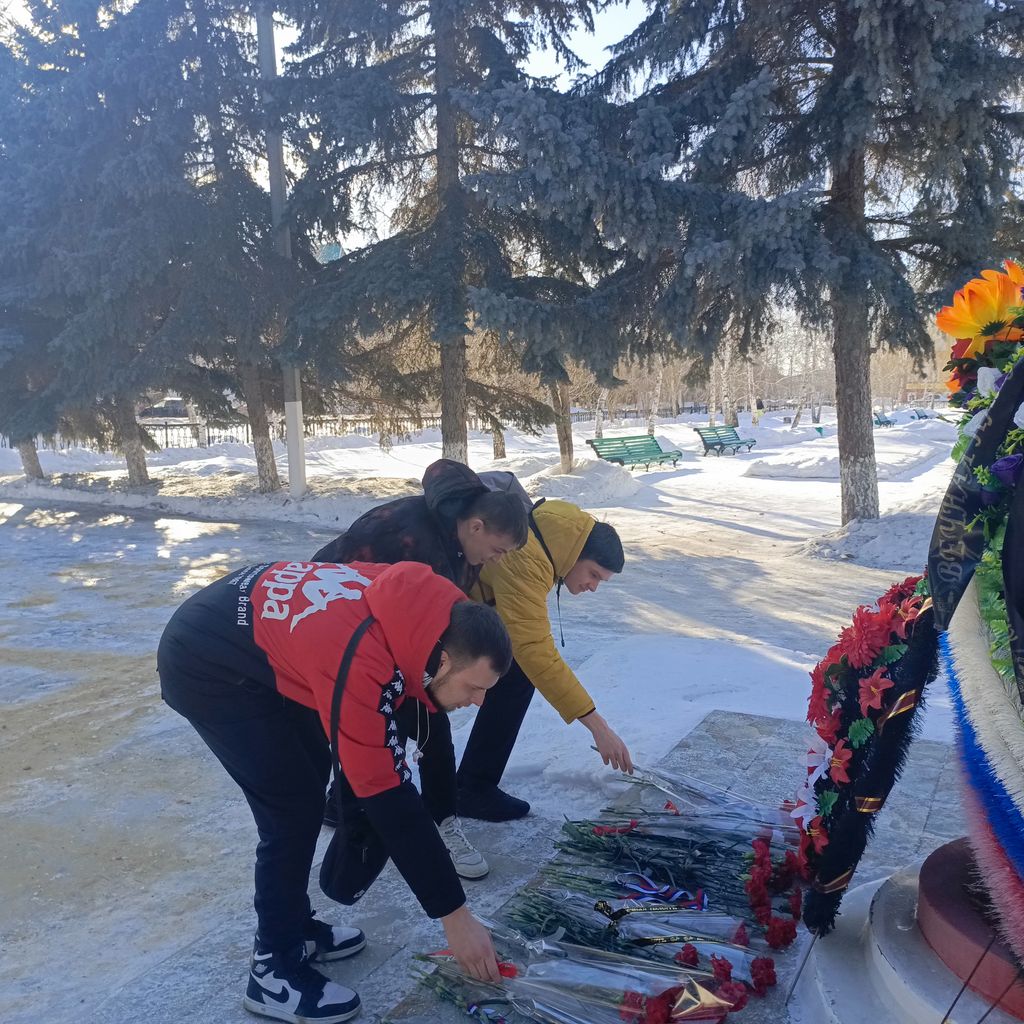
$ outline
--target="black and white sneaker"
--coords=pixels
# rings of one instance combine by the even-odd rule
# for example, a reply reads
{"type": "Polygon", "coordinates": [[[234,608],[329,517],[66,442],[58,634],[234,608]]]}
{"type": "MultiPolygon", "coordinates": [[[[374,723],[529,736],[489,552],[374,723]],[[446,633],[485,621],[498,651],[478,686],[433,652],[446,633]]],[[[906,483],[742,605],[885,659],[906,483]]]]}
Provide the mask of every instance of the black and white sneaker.
{"type": "Polygon", "coordinates": [[[360,1011],[360,999],[356,992],[330,980],[311,966],[305,944],[285,952],[273,952],[262,949],[257,939],[252,955],[248,985],[243,1001],[244,1008],[255,1014],[297,1024],[340,1024],[351,1019],[360,1011]]]}
{"type": "Polygon", "coordinates": [[[352,956],[366,947],[365,934],[358,928],[328,924],[311,916],[305,930],[305,938],[307,954],[311,960],[322,962],[337,960],[352,956]]]}

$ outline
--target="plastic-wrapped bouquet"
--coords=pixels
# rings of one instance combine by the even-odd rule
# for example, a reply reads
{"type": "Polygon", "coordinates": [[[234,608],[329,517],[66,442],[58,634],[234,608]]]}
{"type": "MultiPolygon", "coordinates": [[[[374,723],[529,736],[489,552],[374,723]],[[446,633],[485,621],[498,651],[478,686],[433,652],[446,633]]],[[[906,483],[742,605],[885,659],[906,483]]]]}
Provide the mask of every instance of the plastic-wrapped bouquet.
{"type": "Polygon", "coordinates": [[[465,976],[447,950],[418,958],[435,966],[435,972],[423,976],[424,982],[449,999],[456,999],[477,1015],[495,1020],[504,1007],[545,1024],[674,1024],[678,1022],[723,1021],[728,1013],[744,1005],[747,993],[744,985],[716,980],[714,974],[549,939],[529,941],[510,929],[495,929],[495,943],[504,959],[500,962],[501,985],[483,984],[465,976]]]}

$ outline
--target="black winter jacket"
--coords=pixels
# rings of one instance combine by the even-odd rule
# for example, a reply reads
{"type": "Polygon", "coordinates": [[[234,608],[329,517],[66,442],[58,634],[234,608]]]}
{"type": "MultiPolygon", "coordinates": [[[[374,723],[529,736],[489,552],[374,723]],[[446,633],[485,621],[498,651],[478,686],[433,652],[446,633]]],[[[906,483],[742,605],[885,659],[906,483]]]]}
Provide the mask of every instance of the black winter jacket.
{"type": "Polygon", "coordinates": [[[451,580],[468,595],[477,580],[481,567],[468,565],[457,537],[456,524],[474,499],[489,489],[467,465],[442,458],[427,467],[422,482],[425,494],[397,499],[372,509],[362,515],[343,533],[314,554],[311,561],[347,564],[354,561],[393,564],[400,561],[412,561],[427,564],[437,573],[451,580]]]}

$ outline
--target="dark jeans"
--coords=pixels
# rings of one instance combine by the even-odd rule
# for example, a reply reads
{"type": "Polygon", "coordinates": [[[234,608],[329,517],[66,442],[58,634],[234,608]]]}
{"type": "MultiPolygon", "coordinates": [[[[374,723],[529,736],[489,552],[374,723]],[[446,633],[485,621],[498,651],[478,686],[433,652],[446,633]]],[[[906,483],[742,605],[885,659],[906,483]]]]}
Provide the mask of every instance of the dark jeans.
{"type": "Polygon", "coordinates": [[[260,944],[273,951],[290,949],[303,940],[305,927],[312,913],[308,897],[308,882],[324,810],[324,792],[330,769],[330,752],[318,714],[259,683],[206,676],[171,644],[162,643],[158,655],[161,692],[167,704],[187,719],[241,789],[251,809],[259,835],[255,866],[255,906],[260,944]]]}
{"type": "Polygon", "coordinates": [[[458,785],[466,788],[496,786],[500,782],[535,690],[533,684],[514,660],[509,670],[488,692],[478,712],[458,770],[458,785]]]}

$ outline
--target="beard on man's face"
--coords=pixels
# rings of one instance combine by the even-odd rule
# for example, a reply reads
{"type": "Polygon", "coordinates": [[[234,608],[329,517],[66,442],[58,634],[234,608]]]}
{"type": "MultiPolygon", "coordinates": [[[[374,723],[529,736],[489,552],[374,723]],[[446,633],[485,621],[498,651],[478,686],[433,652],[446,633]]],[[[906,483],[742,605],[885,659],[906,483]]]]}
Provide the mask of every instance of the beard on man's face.
{"type": "Polygon", "coordinates": [[[450,714],[454,710],[447,698],[448,681],[446,673],[439,677],[434,677],[426,688],[428,694],[437,708],[446,714],[450,714]]]}

